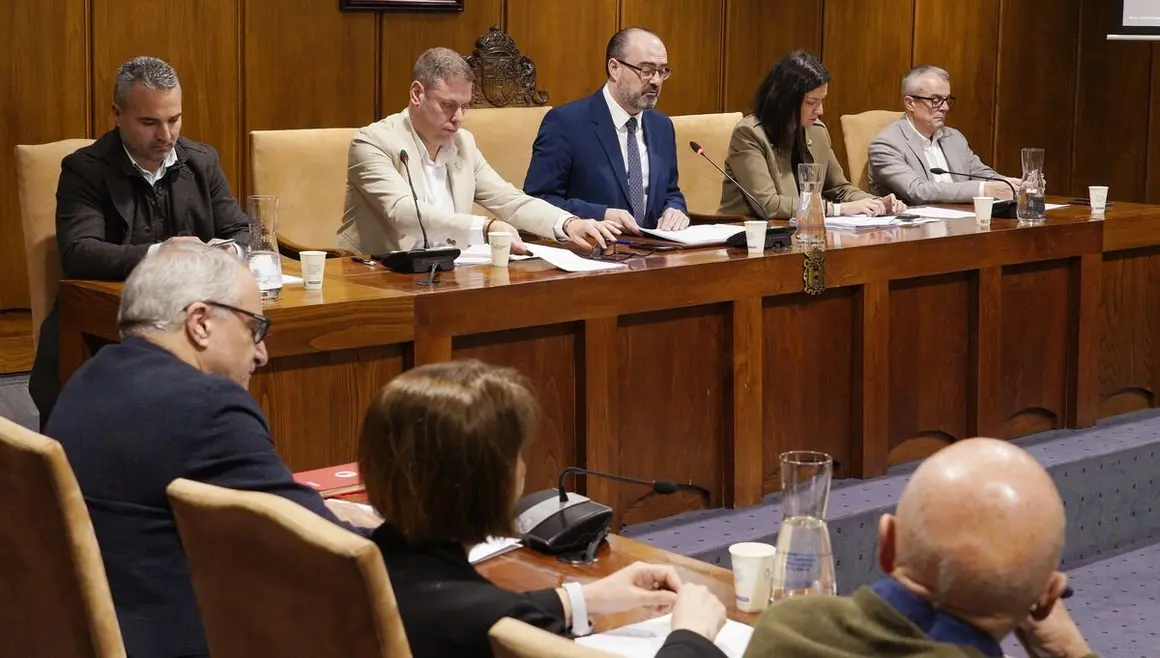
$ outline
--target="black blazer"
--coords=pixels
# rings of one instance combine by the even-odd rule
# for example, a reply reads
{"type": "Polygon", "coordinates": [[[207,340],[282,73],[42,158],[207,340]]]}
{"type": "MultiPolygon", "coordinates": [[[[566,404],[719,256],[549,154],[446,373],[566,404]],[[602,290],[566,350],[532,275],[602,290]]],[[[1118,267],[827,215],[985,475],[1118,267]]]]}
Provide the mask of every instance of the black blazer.
{"type": "MultiPolygon", "coordinates": [[[[499,619],[510,617],[559,635],[567,635],[562,604],[554,588],[522,593],[505,590],[488,581],[470,563],[461,544],[449,543],[411,545],[391,525],[383,524],[370,536],[382,553],[411,650],[414,658],[492,658],[488,632],[499,619]]],[[[692,631],[680,630],[670,634],[656,658],[724,658],[724,654],[711,642],[692,631]]]]}
{"type": "MultiPolygon", "coordinates": [[[[145,257],[149,246],[130,244],[134,229],[137,199],[133,189],[141,175],[132,165],[117,130],[113,129],[90,145],[64,157],[57,193],[56,227],[64,278],[124,280],[139,261],[145,257]]],[[[248,234],[248,221],[231,192],[213,147],[180,137],[175,146],[177,162],[165,175],[170,180],[174,220],[179,233],[197,236],[205,241],[215,238],[233,238],[243,241],[248,234]]]]}
{"type": "Polygon", "coordinates": [[[128,655],[134,658],[165,658],[206,654],[207,650],[185,557],[165,489],[178,476],[234,489],[262,491],[281,495],[337,523],[317,493],[296,483],[274,449],[264,413],[245,389],[222,377],[202,373],[164,349],[138,338],[127,338],[123,343],[104,347],[77,371],[65,387],[45,432],[62,444],[89,508],[128,655]]]}

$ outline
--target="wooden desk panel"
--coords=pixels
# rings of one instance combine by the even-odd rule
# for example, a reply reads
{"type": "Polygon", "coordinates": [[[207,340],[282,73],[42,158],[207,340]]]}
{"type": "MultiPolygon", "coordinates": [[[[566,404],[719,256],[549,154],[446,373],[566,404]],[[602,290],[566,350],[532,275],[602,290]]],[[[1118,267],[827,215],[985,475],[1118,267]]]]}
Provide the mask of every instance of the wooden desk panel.
{"type": "MultiPolygon", "coordinates": [[[[926,456],[949,441],[978,434],[1011,437],[1050,427],[1083,427],[1101,416],[1155,404],[1160,384],[1160,285],[1160,207],[1117,203],[1101,220],[1081,206],[1052,211],[1048,222],[1034,227],[997,219],[985,230],[968,219],[828,237],[825,293],[815,298],[802,293],[803,254],[796,250],[756,257],[723,248],[693,249],[630,259],[623,270],[582,274],[562,273],[539,261],[516,262],[509,268],[467,267],[443,274],[437,287],[345,259],[331,260],[321,294],[288,287],[267,312],[275,321],[268,341],[273,363],[254,378],[253,391],[271,416],[276,444],[294,471],[351,461],[363,411],[376,390],[391,376],[417,364],[465,356],[517,367],[529,376],[540,394],[545,428],[529,453],[529,488],[552,486],[560,467],[573,464],[630,475],[675,479],[702,488],[668,498],[648,495],[638,487],[593,479],[579,488],[618,509],[618,520],[642,521],[708,505],[749,505],[778,487],[777,453],[794,448],[818,448],[834,455],[840,477],[873,477],[889,465],[926,456]]],[[[62,374],[67,376],[86,356],[84,335],[113,338],[118,285],[67,281],[62,285],[62,374]]]]}

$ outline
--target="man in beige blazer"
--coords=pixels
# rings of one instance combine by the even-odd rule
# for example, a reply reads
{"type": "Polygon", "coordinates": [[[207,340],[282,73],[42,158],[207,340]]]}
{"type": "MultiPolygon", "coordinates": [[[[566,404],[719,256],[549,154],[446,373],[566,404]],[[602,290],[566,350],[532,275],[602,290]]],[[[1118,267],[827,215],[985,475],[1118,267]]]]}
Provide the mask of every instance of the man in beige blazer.
{"type": "MultiPolygon", "coordinates": [[[[939,203],[970,203],[975,196],[986,196],[1005,200],[1013,198],[1011,189],[1005,182],[980,180],[956,174],[932,174],[929,169],[936,168],[977,176],[1003,178],[985,163],[971,150],[965,137],[961,132],[945,125],[947,115],[955,103],[947,72],[936,66],[915,66],[903,79],[903,101],[906,113],[875,137],[869,146],[868,163],[871,192],[882,195],[892,193],[909,204],[920,205],[939,203]]],[[[1017,189],[1020,179],[1008,179],[1017,189]]]]}
{"type": "Polygon", "coordinates": [[[464,247],[485,243],[487,232],[507,232],[513,235],[512,252],[527,253],[516,229],[560,241],[568,240],[586,250],[613,244],[621,229],[614,224],[581,219],[546,202],[527,195],[500,177],[488,164],[468,131],[460,129],[472,96],[473,72],[461,55],[447,48],[432,48],[420,55],[414,67],[408,108],[359,130],[352,140],[349,154],[345,213],[336,243],[337,247],[365,255],[424,246],[416,209],[417,205],[430,243],[464,247]],[[494,219],[471,214],[473,201],[495,215],[494,219]],[[417,201],[413,199],[408,180],[408,168],[417,201]],[[409,163],[401,161],[405,150],[409,163]]]}

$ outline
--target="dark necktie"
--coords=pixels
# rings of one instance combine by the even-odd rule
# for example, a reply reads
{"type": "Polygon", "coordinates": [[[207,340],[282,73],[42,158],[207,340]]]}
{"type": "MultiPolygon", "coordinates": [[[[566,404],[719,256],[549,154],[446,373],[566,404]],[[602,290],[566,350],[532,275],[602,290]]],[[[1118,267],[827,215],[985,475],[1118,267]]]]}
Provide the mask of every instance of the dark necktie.
{"type": "Polygon", "coordinates": [[[627,171],[629,198],[634,218],[643,226],[645,211],[645,197],[641,161],[636,135],[638,127],[638,121],[636,117],[630,117],[626,125],[627,131],[627,171]]]}

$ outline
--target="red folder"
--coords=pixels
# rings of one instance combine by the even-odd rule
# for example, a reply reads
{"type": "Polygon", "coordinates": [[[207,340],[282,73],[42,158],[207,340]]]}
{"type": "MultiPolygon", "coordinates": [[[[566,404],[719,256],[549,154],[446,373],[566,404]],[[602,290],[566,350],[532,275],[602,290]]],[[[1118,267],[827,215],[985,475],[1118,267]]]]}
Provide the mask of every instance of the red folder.
{"type": "Polygon", "coordinates": [[[318,491],[323,498],[338,497],[364,491],[364,487],[359,476],[357,463],[350,463],[295,473],[294,478],[298,483],[308,486],[318,491]]]}

